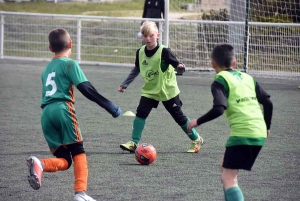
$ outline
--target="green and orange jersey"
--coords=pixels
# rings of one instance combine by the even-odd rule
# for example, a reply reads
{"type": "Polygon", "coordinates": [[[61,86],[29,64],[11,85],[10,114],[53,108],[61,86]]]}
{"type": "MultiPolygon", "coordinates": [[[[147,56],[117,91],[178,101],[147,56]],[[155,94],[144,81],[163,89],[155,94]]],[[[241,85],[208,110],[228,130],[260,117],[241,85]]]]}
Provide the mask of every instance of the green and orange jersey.
{"type": "Polygon", "coordinates": [[[43,71],[41,76],[42,82],[42,95],[41,106],[42,108],[47,105],[56,101],[66,101],[75,104],[74,90],[74,86],[77,87],[77,85],[83,82],[87,82],[88,81],[77,62],[77,61],[73,60],[69,58],[64,57],[54,58],[48,64],[43,71]]]}

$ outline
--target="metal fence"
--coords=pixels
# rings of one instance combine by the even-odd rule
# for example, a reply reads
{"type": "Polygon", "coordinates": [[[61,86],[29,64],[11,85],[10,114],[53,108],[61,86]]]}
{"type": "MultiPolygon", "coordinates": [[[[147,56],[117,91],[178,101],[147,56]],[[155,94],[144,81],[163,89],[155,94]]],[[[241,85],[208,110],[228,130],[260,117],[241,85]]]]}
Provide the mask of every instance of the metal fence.
{"type": "MultiPolygon", "coordinates": [[[[48,41],[47,37],[50,30],[56,28],[61,27],[68,30],[73,41],[72,58],[83,64],[91,64],[133,66],[136,51],[142,44],[141,38],[137,37],[142,19],[143,18],[122,18],[70,15],[36,14],[28,13],[0,12],[1,21],[0,28],[0,59],[50,60],[52,54],[48,49],[48,41]]],[[[248,73],[256,75],[294,79],[300,79],[300,24],[266,23],[258,23],[250,22],[249,27],[250,35],[248,53],[248,73]]],[[[229,37],[231,38],[236,36],[239,40],[244,33],[244,24],[241,22],[219,21],[179,20],[169,20],[169,46],[179,59],[181,61],[186,64],[188,70],[212,70],[210,66],[210,53],[214,45],[221,42],[229,42],[229,37]],[[233,25],[235,29],[240,26],[240,30],[235,33],[230,32],[233,25]]],[[[244,52],[237,53],[238,68],[243,68],[243,60],[244,52]]],[[[164,27],[164,19],[150,19],[159,22],[160,28],[164,27]]],[[[235,41],[235,47],[243,45],[243,41],[235,41]]],[[[160,41],[164,42],[164,36],[166,32],[162,32],[160,41]]]]}

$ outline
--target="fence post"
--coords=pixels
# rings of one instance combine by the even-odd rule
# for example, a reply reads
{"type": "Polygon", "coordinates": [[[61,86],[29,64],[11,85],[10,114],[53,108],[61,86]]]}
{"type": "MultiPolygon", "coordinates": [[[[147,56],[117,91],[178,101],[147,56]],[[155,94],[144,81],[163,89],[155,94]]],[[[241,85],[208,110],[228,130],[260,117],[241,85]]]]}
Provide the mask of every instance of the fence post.
{"type": "Polygon", "coordinates": [[[164,27],[164,45],[168,46],[169,44],[168,45],[169,41],[169,0],[165,0],[165,7],[164,20],[165,18],[164,27]]]}
{"type": "Polygon", "coordinates": [[[245,72],[247,72],[248,68],[248,56],[249,40],[249,23],[250,7],[250,0],[247,0],[246,3],[246,11],[245,22],[245,26],[244,43],[244,67],[243,67],[245,72]]]}
{"type": "Polygon", "coordinates": [[[159,27],[158,27],[160,35],[159,39],[159,43],[161,44],[165,44],[161,41],[163,41],[162,38],[162,34],[163,30],[162,32],[163,29],[162,22],[159,22],[159,27]]]}
{"type": "Polygon", "coordinates": [[[77,25],[77,55],[76,59],[79,64],[81,60],[81,18],[78,18],[77,25]]]}
{"type": "MultiPolygon", "coordinates": [[[[228,42],[234,47],[236,55],[243,55],[243,53],[244,47],[243,49],[244,35],[245,25],[243,24],[230,24],[228,27],[228,42]]],[[[230,0],[230,6],[229,19],[230,21],[241,22],[245,22],[246,13],[246,4],[247,0],[230,0]]]]}
{"type": "Polygon", "coordinates": [[[5,15],[1,14],[0,29],[0,59],[3,59],[4,54],[3,56],[4,50],[3,50],[4,48],[4,16],[5,15]]]}

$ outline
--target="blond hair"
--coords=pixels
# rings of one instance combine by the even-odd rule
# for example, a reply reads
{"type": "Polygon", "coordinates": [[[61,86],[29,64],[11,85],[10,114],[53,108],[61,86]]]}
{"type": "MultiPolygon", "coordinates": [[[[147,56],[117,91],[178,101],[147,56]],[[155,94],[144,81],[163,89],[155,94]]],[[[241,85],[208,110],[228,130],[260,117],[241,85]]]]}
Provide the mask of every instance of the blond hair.
{"type": "Polygon", "coordinates": [[[142,34],[142,35],[146,36],[151,35],[151,34],[156,32],[157,34],[158,32],[158,28],[155,22],[151,21],[145,21],[142,25],[140,29],[140,31],[142,34]]]}

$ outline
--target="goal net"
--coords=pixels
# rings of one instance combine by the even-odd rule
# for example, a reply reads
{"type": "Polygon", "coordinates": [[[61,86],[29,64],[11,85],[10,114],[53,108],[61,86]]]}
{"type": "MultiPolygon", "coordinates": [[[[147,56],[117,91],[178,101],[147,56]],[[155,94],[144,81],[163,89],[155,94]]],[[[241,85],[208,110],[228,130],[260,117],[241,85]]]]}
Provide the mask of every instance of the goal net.
{"type": "Polygon", "coordinates": [[[170,42],[169,46],[175,49],[180,58],[184,59],[192,67],[203,67],[205,70],[209,64],[210,53],[215,44],[223,42],[231,43],[235,48],[237,59],[238,68],[245,69],[249,72],[256,73],[266,72],[271,73],[284,73],[288,71],[296,75],[300,73],[300,69],[299,65],[300,61],[300,41],[299,37],[300,33],[300,5],[299,0],[178,0],[170,0],[169,5],[170,15],[170,19],[176,19],[174,16],[181,16],[177,19],[194,20],[198,22],[184,22],[184,25],[176,26],[179,22],[170,22],[170,42]],[[177,40],[183,36],[184,40],[177,40]]]}

